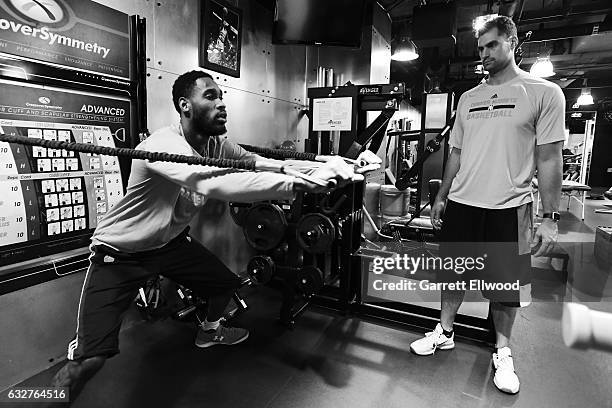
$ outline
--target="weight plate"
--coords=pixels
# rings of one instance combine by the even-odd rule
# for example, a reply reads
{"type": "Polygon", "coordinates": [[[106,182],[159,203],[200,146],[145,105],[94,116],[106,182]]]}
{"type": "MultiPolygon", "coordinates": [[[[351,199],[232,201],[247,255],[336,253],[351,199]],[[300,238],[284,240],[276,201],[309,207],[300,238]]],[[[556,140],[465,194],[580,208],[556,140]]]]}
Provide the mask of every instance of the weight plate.
{"type": "Polygon", "coordinates": [[[235,224],[239,226],[243,226],[246,219],[246,215],[251,206],[251,204],[229,202],[228,205],[230,214],[235,224]]]}
{"type": "Polygon", "coordinates": [[[311,295],[315,294],[319,292],[323,286],[323,274],[321,270],[314,266],[304,266],[298,271],[296,286],[299,291],[307,295],[311,295]]]}
{"type": "Polygon", "coordinates": [[[265,203],[255,205],[248,210],[243,227],[243,232],[248,243],[255,249],[261,251],[267,251],[273,249],[282,242],[287,226],[287,221],[284,212],[278,205],[265,203]]]}
{"type": "Polygon", "coordinates": [[[265,284],[269,282],[272,278],[275,272],[275,264],[271,257],[262,255],[258,255],[250,259],[247,265],[247,274],[256,282],[261,284],[265,284]]]}
{"type": "Polygon", "coordinates": [[[273,260],[283,264],[286,263],[287,258],[289,251],[289,245],[287,242],[283,242],[283,243],[276,247],[270,254],[273,260]]]}
{"type": "Polygon", "coordinates": [[[336,231],[333,222],[327,217],[319,213],[311,213],[303,216],[298,223],[296,230],[296,239],[301,247],[308,252],[317,254],[326,252],[331,248],[336,237],[336,231]]]}

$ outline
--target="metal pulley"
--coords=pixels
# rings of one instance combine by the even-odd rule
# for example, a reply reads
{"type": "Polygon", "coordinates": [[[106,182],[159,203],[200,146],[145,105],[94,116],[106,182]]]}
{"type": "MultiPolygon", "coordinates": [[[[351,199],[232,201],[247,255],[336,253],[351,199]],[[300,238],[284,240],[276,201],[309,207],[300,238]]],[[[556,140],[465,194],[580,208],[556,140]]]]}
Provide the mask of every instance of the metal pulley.
{"type": "Polygon", "coordinates": [[[299,271],[297,275],[296,288],[301,292],[307,295],[312,295],[318,293],[322,288],[324,283],[322,271],[318,268],[314,266],[303,266],[299,271]]]}
{"type": "Polygon", "coordinates": [[[228,203],[229,208],[229,212],[232,218],[236,225],[240,226],[244,225],[246,219],[246,215],[252,204],[237,203],[233,202],[228,203]]]}
{"type": "Polygon", "coordinates": [[[263,255],[258,255],[250,259],[247,265],[247,274],[256,282],[260,284],[267,284],[272,278],[275,272],[276,267],[274,262],[271,257],[263,255]]]}
{"type": "Polygon", "coordinates": [[[304,250],[310,253],[322,253],[327,251],[331,248],[336,236],[336,232],[334,224],[329,218],[322,214],[318,213],[311,213],[303,216],[297,224],[296,233],[296,237],[299,244],[304,250]]]}
{"type": "Polygon", "coordinates": [[[282,242],[287,226],[287,222],[284,211],[278,205],[266,203],[261,203],[255,205],[249,209],[245,217],[245,221],[243,225],[243,232],[248,243],[255,249],[261,251],[267,251],[275,248],[282,242]]]}

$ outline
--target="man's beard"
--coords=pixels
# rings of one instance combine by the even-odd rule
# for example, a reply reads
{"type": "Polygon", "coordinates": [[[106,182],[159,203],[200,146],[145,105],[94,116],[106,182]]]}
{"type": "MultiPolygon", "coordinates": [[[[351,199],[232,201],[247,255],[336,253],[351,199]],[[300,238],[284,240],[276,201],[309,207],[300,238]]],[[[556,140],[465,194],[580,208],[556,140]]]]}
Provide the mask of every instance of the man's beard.
{"type": "Polygon", "coordinates": [[[503,70],[508,66],[509,66],[511,62],[509,59],[504,61],[501,61],[497,58],[490,68],[486,68],[489,73],[493,75],[503,70]]]}
{"type": "Polygon", "coordinates": [[[196,128],[198,134],[209,136],[217,136],[225,134],[227,131],[225,124],[221,124],[217,125],[209,123],[202,121],[196,121],[197,130],[196,128]]]}

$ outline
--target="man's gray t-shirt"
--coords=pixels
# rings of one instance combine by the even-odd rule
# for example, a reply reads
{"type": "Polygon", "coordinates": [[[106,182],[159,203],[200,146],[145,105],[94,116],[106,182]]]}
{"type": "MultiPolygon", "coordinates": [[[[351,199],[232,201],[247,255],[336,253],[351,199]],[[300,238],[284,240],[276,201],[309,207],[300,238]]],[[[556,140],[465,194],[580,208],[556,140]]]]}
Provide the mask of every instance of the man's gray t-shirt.
{"type": "Polygon", "coordinates": [[[461,149],[460,167],[453,181],[448,198],[459,203],[482,208],[496,209],[517,207],[532,201],[531,184],[536,165],[535,146],[564,140],[565,114],[565,98],[560,88],[549,81],[521,72],[518,76],[501,85],[481,84],[463,94],[459,100],[456,119],[449,141],[450,146],[461,149]]]}

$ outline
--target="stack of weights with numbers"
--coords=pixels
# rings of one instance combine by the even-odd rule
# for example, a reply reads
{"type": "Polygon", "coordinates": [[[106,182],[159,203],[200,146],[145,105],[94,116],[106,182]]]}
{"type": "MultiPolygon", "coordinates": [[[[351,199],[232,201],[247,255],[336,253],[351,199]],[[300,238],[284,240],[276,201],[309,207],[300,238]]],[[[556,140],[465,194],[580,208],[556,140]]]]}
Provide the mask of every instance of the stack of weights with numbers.
{"type": "Polygon", "coordinates": [[[409,195],[410,194],[408,189],[403,191],[398,190],[394,185],[382,185],[380,191],[380,201],[381,221],[382,225],[402,217],[408,215],[409,204],[410,200],[409,195]]]}
{"type": "MultiPolygon", "coordinates": [[[[367,183],[365,187],[363,204],[377,228],[380,228],[380,193],[381,185],[377,183],[367,183]]],[[[367,239],[374,240],[377,238],[376,231],[366,216],[363,216],[363,226],[362,230],[364,235],[367,239]]]]}

